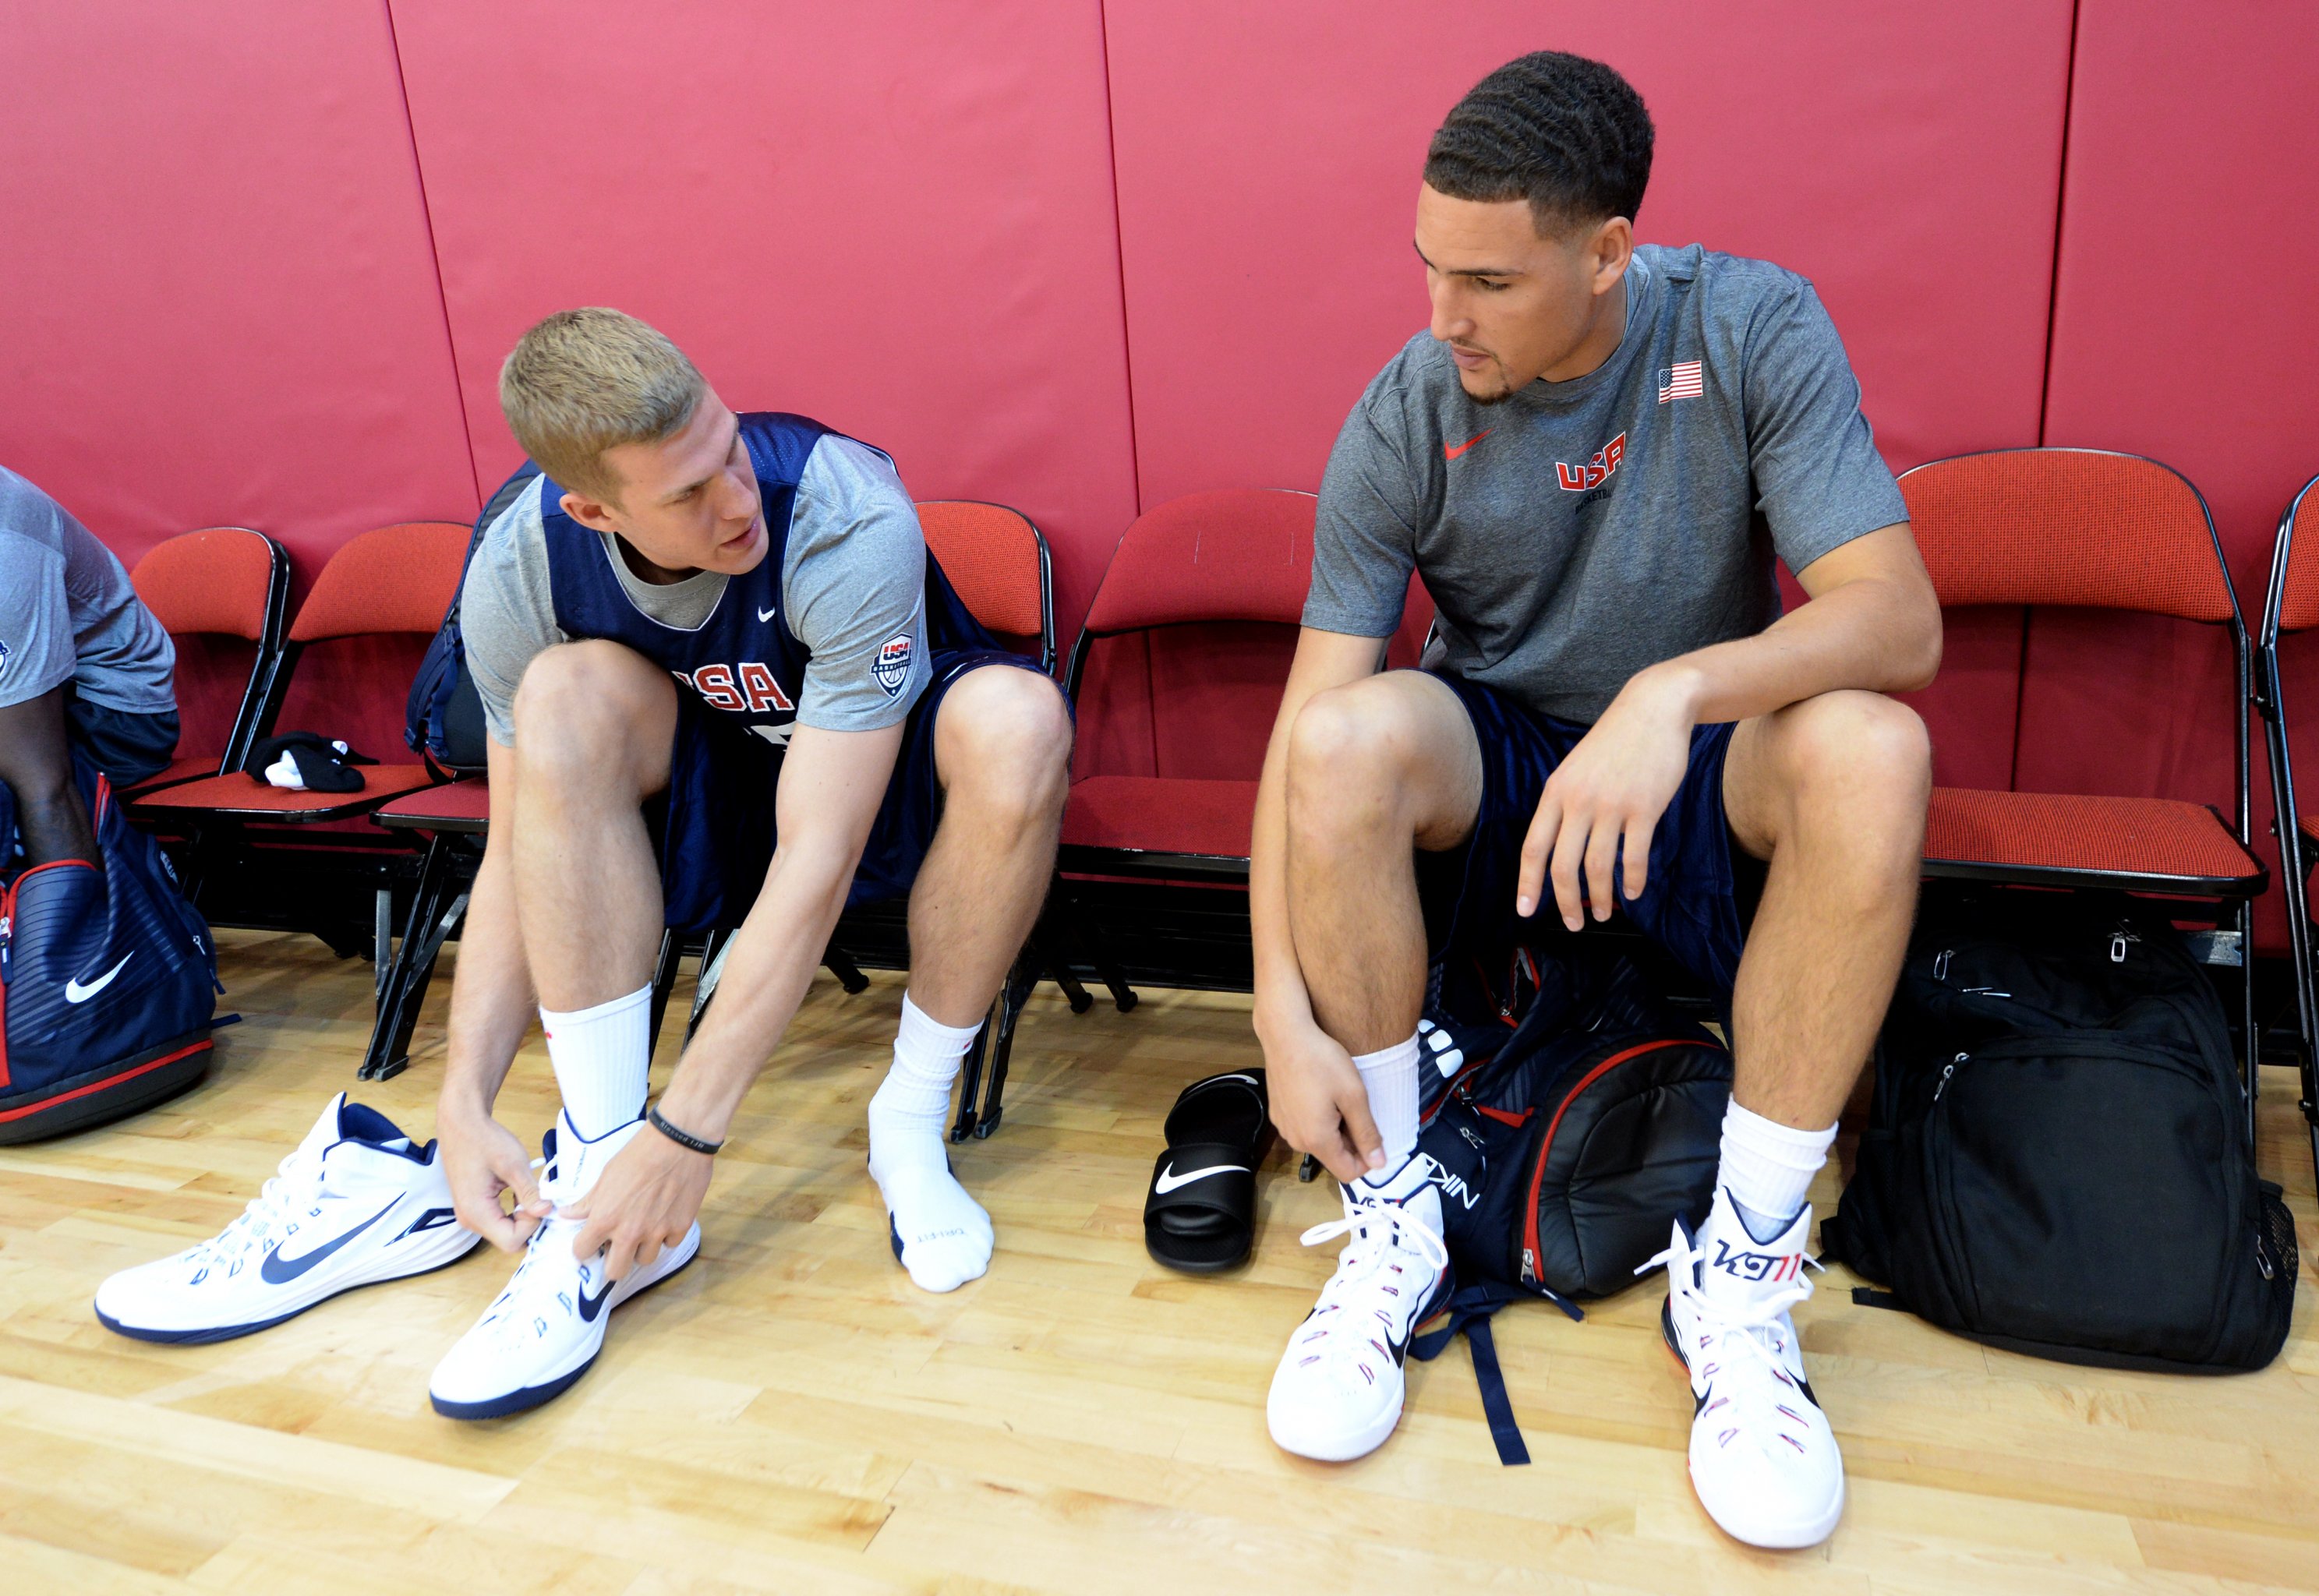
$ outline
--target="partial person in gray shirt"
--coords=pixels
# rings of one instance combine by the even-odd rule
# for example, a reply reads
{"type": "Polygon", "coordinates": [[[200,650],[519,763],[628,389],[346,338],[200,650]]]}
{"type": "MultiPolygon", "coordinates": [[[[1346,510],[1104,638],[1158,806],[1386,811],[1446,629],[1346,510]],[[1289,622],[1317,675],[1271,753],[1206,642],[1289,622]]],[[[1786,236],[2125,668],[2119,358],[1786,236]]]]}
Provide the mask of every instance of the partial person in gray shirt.
{"type": "Polygon", "coordinates": [[[1601,62],[1542,51],[1492,73],[1455,108],[1431,141],[1414,227],[1433,318],[1375,380],[1348,419],[1324,474],[1305,621],[1259,789],[1251,886],[1258,1031],[1282,1134],[1339,1175],[1352,1243],[1277,1367],[1267,1410],[1275,1441],[1308,1457],[1345,1460],[1383,1443],[1402,1408],[1401,1349],[1447,1288],[1438,1167],[1417,1152],[1421,1013],[1431,968],[1441,971],[1439,1024],[1484,1020],[1516,999],[1512,969],[1615,914],[1674,957],[1724,1008],[1737,1074],[1710,1211],[1669,1215],[1667,1332],[1696,1399],[1689,1474],[1707,1513],[1733,1537],[1762,1546],[1808,1546],[1834,1529],[1845,1498],[1837,1445],[1806,1379],[1789,1308],[1806,1295],[1807,1195],[1890,996],[1910,926],[1931,774],[1925,729],[1890,693],[1925,686],[1940,656],[1938,608],[1835,328],[1810,283],[1770,263],[1633,241],[1655,132],[1635,90],[1601,62]],[[1380,672],[1413,570],[1438,604],[1439,627],[1420,670],[1380,672]],[[1782,616],[1774,559],[1791,566],[1810,601],[1782,616]]]}
{"type": "Polygon", "coordinates": [[[587,308],[552,315],[525,334],[502,368],[500,394],[512,433],[543,471],[488,527],[467,576],[460,612],[465,657],[489,726],[490,829],[462,935],[438,1131],[458,1219],[503,1248],[529,1249],[500,1301],[438,1364],[429,1389],[437,1411],[463,1420],[501,1416],[548,1401],[594,1358],[612,1306],[690,1262],[717,1150],[791,1022],[847,903],[907,895],[912,961],[890,1071],[868,1106],[868,1168],[889,1217],[887,1247],[921,1290],[952,1291],[989,1267],[994,1230],[952,1167],[945,1135],[951,1080],[1036,917],[1051,875],[1072,739],[1069,707],[1036,663],[999,648],[966,610],[929,554],[895,464],[880,451],[796,414],[731,411],[669,338],[618,311],[587,308]],[[647,1118],[651,977],[663,930],[729,933],[715,999],[647,1118]],[[564,1106],[537,1184],[527,1147],[492,1116],[497,1093],[531,1019],[541,1022],[564,1106]]]}
{"type": "Polygon", "coordinates": [[[0,780],[14,797],[17,840],[29,864],[69,858],[98,861],[90,817],[74,785],[71,750],[76,748],[120,788],[147,780],[168,765],[180,734],[172,680],[176,654],[168,634],[138,598],[122,563],[47,493],[14,472],[0,466],[0,780]]]}

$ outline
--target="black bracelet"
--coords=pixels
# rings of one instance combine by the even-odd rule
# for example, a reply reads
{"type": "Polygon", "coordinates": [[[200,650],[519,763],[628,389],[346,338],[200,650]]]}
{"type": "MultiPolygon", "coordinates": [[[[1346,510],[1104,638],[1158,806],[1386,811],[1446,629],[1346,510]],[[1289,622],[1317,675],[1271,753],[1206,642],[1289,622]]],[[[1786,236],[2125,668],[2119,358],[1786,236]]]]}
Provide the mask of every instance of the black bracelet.
{"type": "Polygon", "coordinates": [[[710,1141],[695,1137],[673,1125],[662,1115],[657,1102],[647,1106],[646,1118],[651,1126],[680,1146],[701,1154],[713,1156],[722,1149],[723,1141],[710,1141]]]}

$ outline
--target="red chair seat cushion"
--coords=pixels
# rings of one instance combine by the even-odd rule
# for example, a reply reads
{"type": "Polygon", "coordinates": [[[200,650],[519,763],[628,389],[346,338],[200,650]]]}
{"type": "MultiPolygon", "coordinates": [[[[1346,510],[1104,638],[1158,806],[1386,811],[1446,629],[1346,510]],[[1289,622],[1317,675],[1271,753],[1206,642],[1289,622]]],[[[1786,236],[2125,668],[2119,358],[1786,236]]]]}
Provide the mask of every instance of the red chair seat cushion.
{"type": "Polygon", "coordinates": [[[1105,775],[1087,778],[1072,788],[1060,837],[1062,844],[1243,859],[1250,852],[1257,781],[1105,775]]]}
{"type": "Polygon", "coordinates": [[[383,764],[360,767],[365,786],[355,793],[332,793],[282,789],[257,781],[242,771],[215,776],[161,790],[132,802],[135,812],[150,816],[213,814],[238,818],[295,823],[368,810],[383,801],[432,785],[436,780],[424,764],[383,764]]]}
{"type": "Polygon", "coordinates": [[[203,755],[178,755],[161,771],[140,783],[123,796],[133,798],[166,786],[214,775],[221,758],[221,753],[212,753],[203,755]]]}
{"type": "Polygon", "coordinates": [[[479,829],[490,820],[488,781],[477,779],[445,783],[397,798],[379,808],[373,817],[382,825],[424,829],[426,823],[435,822],[465,829],[479,829]]]}
{"type": "Polygon", "coordinates": [[[2242,881],[2257,879],[2263,870],[2212,810],[2190,802],[2143,798],[2081,796],[1936,788],[1932,796],[1924,852],[1926,861],[2050,870],[2098,871],[2242,881]]]}

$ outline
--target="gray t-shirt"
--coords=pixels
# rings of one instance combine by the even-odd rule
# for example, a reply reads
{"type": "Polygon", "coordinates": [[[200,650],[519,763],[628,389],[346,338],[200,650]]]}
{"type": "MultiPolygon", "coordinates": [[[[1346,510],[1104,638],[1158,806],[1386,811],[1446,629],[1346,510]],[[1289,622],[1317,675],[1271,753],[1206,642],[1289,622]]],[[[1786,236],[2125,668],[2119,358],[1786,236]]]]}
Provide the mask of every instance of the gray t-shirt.
{"type": "Polygon", "coordinates": [[[139,600],[122,561],[42,491],[5,467],[0,467],[0,708],[27,702],[71,680],[77,697],[90,703],[135,714],[174,711],[174,645],[156,617],[139,600]]]}
{"type": "MultiPolygon", "coordinates": [[[[810,653],[796,717],[801,725],[841,732],[875,729],[904,720],[924,688],[929,671],[924,610],[925,547],[912,502],[889,457],[872,446],[831,433],[817,441],[797,486],[781,573],[781,601],[789,627],[810,653]],[[898,694],[882,688],[872,668],[881,646],[903,633],[912,636],[910,676],[898,694]]],[[[527,666],[540,651],[573,639],[557,627],[538,492],[527,490],[488,528],[465,579],[460,611],[465,656],[494,740],[513,746],[512,699],[527,666]]],[[[640,613],[672,629],[697,630],[715,610],[728,578],[706,571],[665,586],[636,576],[609,535],[605,552],[626,595],[640,613]]]]}
{"type": "Polygon", "coordinates": [[[1439,635],[1427,664],[1496,689],[1533,711],[1586,724],[1598,718],[1634,672],[1666,658],[1761,631],[1781,614],[1773,556],[1799,571],[1851,539],[1908,519],[1904,500],[1874,446],[1842,343],[1809,282],[1774,265],[1688,248],[1640,246],[1627,274],[1628,320],[1619,349],[1596,371],[1566,383],[1534,382],[1499,404],[1479,406],[1465,394],[1449,352],[1429,335],[1415,337],[1376,379],[1351,412],[1331,456],[1320,495],[1313,575],[1303,620],[1315,629],[1382,638],[1399,626],[1412,564],[1439,607],[1439,635]]]}

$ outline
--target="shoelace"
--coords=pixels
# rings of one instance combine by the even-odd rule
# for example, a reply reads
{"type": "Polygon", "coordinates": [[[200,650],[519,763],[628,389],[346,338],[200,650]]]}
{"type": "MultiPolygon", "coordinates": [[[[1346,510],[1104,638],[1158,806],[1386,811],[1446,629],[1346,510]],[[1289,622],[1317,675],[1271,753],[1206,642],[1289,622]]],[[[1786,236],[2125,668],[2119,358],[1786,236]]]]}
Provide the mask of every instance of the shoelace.
{"type": "Polygon", "coordinates": [[[561,1169],[544,1158],[531,1160],[530,1168],[545,1171],[537,1189],[558,1209],[536,1228],[527,1245],[525,1255],[505,1288],[487,1311],[478,1328],[498,1322],[505,1333],[512,1333],[518,1321],[528,1316],[515,1312],[534,1286],[544,1285],[544,1275],[534,1267],[541,1256],[540,1246],[560,1229],[576,1237],[579,1224],[560,1225],[561,1169]]]}
{"type": "MultiPolygon", "coordinates": [[[[1706,1254],[1694,1245],[1677,1241],[1635,1270],[1638,1276],[1664,1264],[1667,1270],[1670,1291],[1683,1296],[1704,1334],[1711,1338],[1719,1350],[1737,1344],[1763,1363],[1782,1388],[1793,1387],[1795,1381],[1782,1358],[1780,1344],[1791,1330],[1779,1322],[1791,1308],[1809,1299],[1815,1289],[1801,1268],[1794,1280],[1741,1310],[1716,1302],[1697,1285],[1698,1266],[1706,1254]]],[[[1761,1410],[1782,1411],[1792,1420],[1802,1424],[1802,1417],[1776,1401],[1767,1389],[1739,1381],[1726,1391],[1736,1390],[1744,1404],[1761,1410]]],[[[1806,1255],[1802,1261],[1809,1269],[1823,1269],[1824,1265],[1806,1255]]]]}
{"type": "Polygon", "coordinates": [[[219,1233],[190,1249],[187,1261],[200,1269],[239,1257],[279,1231],[285,1234],[294,1226],[292,1216],[299,1209],[312,1206],[312,1199],[318,1196],[322,1174],[318,1163],[311,1171],[293,1175],[293,1167],[299,1163],[303,1149],[287,1155],[277,1166],[277,1174],[265,1182],[258,1195],[219,1233]]]}
{"type": "Polygon", "coordinates": [[[1448,1256],[1444,1239],[1425,1222],[1401,1206],[1374,1196],[1357,1198],[1348,1194],[1344,1199],[1346,1212],[1341,1218],[1308,1228],[1300,1237],[1301,1245],[1316,1246],[1349,1235],[1353,1242],[1340,1256],[1338,1269],[1323,1291],[1323,1300],[1340,1298],[1391,1266],[1385,1261],[1395,1248],[1414,1252],[1430,1269],[1438,1271],[1448,1265],[1448,1256]]]}

